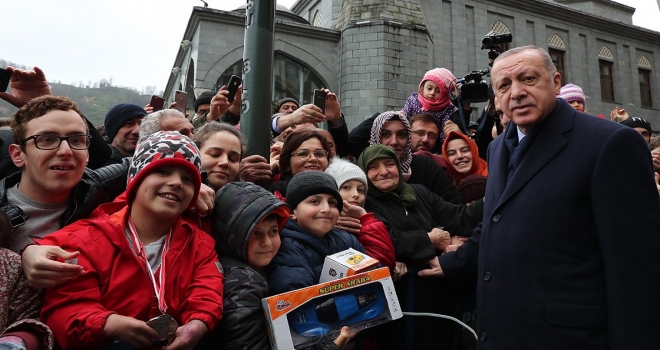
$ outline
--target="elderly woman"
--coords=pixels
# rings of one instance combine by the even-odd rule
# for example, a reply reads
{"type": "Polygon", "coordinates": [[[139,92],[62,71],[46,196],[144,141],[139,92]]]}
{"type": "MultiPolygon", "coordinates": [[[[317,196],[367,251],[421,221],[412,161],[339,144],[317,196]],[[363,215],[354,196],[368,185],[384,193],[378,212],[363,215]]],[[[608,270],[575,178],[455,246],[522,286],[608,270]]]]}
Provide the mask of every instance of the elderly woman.
{"type": "MultiPolygon", "coordinates": [[[[415,271],[422,269],[429,265],[434,266],[440,265],[437,257],[449,244],[451,235],[470,236],[473,228],[481,221],[483,210],[483,200],[469,207],[448,203],[422,185],[405,183],[399,157],[395,151],[385,145],[373,145],[364,150],[356,163],[368,176],[368,194],[364,208],[385,224],[394,244],[397,262],[397,267],[394,274],[396,281],[395,286],[403,311],[428,312],[450,314],[454,312],[456,295],[451,291],[450,281],[444,279],[419,277],[415,271]]],[[[450,348],[454,325],[443,320],[424,318],[415,318],[411,320],[400,320],[390,323],[391,330],[382,332],[383,345],[387,344],[386,348],[399,349],[403,348],[426,349],[450,348]],[[403,337],[396,329],[406,329],[403,337]],[[415,344],[410,347],[411,340],[415,344]]]]}
{"type": "Polygon", "coordinates": [[[381,144],[387,146],[393,150],[399,159],[401,165],[400,169],[403,181],[410,184],[419,184],[423,185],[432,192],[443,197],[446,201],[456,204],[464,204],[455,186],[444,171],[432,160],[422,155],[413,155],[411,148],[411,127],[406,117],[397,111],[389,111],[383,113],[376,117],[372,125],[369,143],[371,145],[381,144]]]}

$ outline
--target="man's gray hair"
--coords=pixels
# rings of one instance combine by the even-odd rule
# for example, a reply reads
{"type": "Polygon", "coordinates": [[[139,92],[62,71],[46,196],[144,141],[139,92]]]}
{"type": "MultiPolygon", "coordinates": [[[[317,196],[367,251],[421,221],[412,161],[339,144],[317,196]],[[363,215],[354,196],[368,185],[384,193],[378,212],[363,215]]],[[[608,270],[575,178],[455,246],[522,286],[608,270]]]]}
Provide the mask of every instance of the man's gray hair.
{"type": "Polygon", "coordinates": [[[517,47],[506,51],[500,54],[500,56],[494,61],[493,65],[498,61],[509,56],[530,50],[537,51],[541,57],[545,68],[548,73],[552,76],[557,70],[550,56],[546,50],[542,48],[532,45],[517,47]]]}
{"type": "Polygon", "coordinates": [[[140,138],[151,135],[161,130],[161,119],[167,116],[172,116],[181,117],[185,118],[185,115],[179,111],[174,109],[164,109],[150,114],[143,118],[140,127],[139,136],[140,138]]]}

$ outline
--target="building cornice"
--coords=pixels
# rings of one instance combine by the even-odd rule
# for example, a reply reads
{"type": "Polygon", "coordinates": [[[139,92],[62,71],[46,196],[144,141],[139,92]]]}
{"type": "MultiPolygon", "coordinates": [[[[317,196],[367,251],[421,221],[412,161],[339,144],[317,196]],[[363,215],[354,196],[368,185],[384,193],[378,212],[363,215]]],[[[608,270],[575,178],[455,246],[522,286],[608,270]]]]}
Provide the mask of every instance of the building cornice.
{"type": "Polygon", "coordinates": [[[553,19],[561,22],[587,26],[591,29],[605,33],[609,33],[618,37],[626,37],[633,38],[637,41],[660,46],[660,33],[639,26],[631,25],[587,13],[572,8],[562,4],[539,0],[489,0],[488,4],[492,6],[494,11],[500,7],[510,8],[518,12],[530,12],[531,14],[540,13],[546,18],[553,19]]]}
{"type": "Polygon", "coordinates": [[[609,0],[555,0],[555,2],[562,4],[578,3],[593,2],[601,4],[621,10],[628,12],[632,15],[636,9],[633,7],[622,4],[609,0]]]}

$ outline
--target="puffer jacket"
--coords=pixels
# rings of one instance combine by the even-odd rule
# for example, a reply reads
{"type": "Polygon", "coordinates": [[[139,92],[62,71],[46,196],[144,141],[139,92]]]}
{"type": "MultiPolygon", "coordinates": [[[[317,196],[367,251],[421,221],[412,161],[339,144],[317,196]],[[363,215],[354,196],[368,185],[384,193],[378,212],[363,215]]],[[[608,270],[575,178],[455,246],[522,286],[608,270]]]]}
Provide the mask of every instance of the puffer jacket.
{"type": "Polygon", "coordinates": [[[259,186],[245,182],[226,183],[216,194],[216,200],[212,217],[212,234],[216,242],[216,248],[225,272],[223,319],[214,332],[210,334],[209,345],[213,348],[220,348],[229,350],[250,349],[270,349],[267,327],[261,303],[261,299],[269,296],[269,287],[265,271],[248,264],[248,245],[253,232],[262,219],[273,212],[280,216],[279,224],[280,228],[286,223],[289,213],[288,206],[259,186]]]}
{"type": "MultiPolygon", "coordinates": [[[[146,321],[161,314],[153,287],[142,260],[132,251],[125,233],[128,207],[119,202],[104,204],[94,212],[95,218],[82,220],[44,237],[44,244],[57,245],[68,251],[81,251],[75,263],[84,267],[85,273],[61,285],[50,288],[46,291],[40,317],[52,330],[59,345],[64,349],[100,348],[113,342],[105,336],[103,329],[107,317],[114,313],[146,321]]],[[[222,316],[223,300],[223,278],[222,267],[213,248],[214,242],[209,235],[180,219],[173,225],[170,250],[166,254],[165,298],[168,313],[182,326],[195,318],[205,323],[210,330],[214,329],[222,316]]]]}
{"type": "Polygon", "coordinates": [[[344,231],[334,228],[321,239],[307,232],[293,220],[289,219],[281,233],[282,243],[278,253],[267,268],[271,294],[278,294],[318,284],[324,263],[325,257],[345,250],[349,248],[365,253],[364,249],[355,236],[351,235],[344,231]]]}

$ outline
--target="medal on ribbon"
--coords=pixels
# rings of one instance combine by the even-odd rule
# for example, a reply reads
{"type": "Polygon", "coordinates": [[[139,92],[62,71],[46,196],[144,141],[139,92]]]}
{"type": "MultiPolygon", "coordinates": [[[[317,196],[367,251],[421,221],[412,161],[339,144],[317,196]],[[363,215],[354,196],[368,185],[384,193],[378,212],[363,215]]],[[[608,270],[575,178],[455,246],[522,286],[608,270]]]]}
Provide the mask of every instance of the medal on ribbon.
{"type": "Polygon", "coordinates": [[[171,316],[166,313],[167,309],[167,305],[165,301],[165,258],[170,245],[172,230],[168,233],[163,244],[163,250],[161,256],[161,262],[158,277],[158,283],[156,283],[156,279],[150,265],[145,252],[144,247],[137,234],[133,221],[129,217],[128,224],[133,240],[133,244],[139,256],[146,266],[146,271],[149,278],[152,283],[156,297],[158,301],[158,306],[162,314],[151,319],[146,324],[158,332],[162,340],[167,339],[169,336],[174,335],[178,327],[178,322],[171,316]]]}

